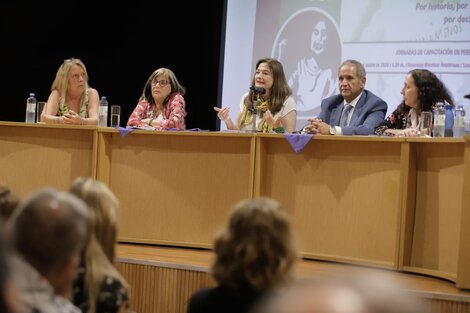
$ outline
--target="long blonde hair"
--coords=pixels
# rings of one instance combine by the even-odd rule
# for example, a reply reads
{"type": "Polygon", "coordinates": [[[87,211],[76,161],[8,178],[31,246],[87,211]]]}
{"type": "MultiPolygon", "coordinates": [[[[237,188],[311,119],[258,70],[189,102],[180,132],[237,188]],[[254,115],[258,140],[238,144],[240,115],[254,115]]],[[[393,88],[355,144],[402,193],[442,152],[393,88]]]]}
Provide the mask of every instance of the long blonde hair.
{"type": "Polygon", "coordinates": [[[89,240],[84,253],[86,265],[85,287],[87,288],[90,313],[94,313],[96,308],[96,301],[100,291],[100,287],[106,277],[110,277],[120,281],[123,286],[129,290],[127,282],[114,267],[115,247],[117,232],[117,218],[119,202],[116,197],[108,187],[103,183],[97,180],[90,178],[77,178],[72,184],[69,191],[83,200],[89,208],[90,214],[89,240]]]}
{"type": "Polygon", "coordinates": [[[88,82],[89,78],[87,70],[84,64],[80,59],[76,58],[70,58],[72,59],[67,59],[63,61],[56,74],[56,76],[51,87],[51,91],[56,90],[59,92],[61,98],[60,102],[64,102],[67,94],[68,84],[70,76],[70,72],[71,68],[75,65],[81,67],[85,74],[85,88],[83,93],[81,96],[80,107],[83,107],[84,103],[87,99],[86,94],[89,87],[88,82]]]}

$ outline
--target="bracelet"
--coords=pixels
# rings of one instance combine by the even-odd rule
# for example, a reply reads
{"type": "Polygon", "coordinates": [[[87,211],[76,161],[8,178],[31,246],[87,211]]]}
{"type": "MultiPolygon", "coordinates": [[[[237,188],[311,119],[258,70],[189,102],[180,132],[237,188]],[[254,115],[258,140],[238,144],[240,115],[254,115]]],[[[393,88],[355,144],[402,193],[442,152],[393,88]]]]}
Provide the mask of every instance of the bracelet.
{"type": "Polygon", "coordinates": [[[273,126],[272,130],[277,133],[285,133],[285,130],[284,126],[280,125],[282,126],[275,128],[273,126]]]}

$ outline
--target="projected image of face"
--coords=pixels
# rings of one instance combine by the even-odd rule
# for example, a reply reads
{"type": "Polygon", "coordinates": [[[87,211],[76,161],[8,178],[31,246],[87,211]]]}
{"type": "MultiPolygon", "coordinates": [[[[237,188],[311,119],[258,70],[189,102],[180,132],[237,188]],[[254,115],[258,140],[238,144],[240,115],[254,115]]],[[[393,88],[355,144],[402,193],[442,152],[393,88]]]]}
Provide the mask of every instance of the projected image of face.
{"type": "Polygon", "coordinates": [[[292,14],[278,31],[272,50],[272,56],[280,60],[284,67],[288,83],[292,90],[292,94],[296,102],[298,118],[300,122],[320,113],[321,100],[334,94],[338,87],[336,71],[341,62],[341,42],[337,25],[334,19],[325,12],[314,7],[300,9],[292,14]]]}
{"type": "Polygon", "coordinates": [[[312,51],[318,54],[322,53],[324,50],[327,37],[326,26],[324,21],[319,21],[315,26],[312,33],[311,40],[311,47],[312,51]]]}

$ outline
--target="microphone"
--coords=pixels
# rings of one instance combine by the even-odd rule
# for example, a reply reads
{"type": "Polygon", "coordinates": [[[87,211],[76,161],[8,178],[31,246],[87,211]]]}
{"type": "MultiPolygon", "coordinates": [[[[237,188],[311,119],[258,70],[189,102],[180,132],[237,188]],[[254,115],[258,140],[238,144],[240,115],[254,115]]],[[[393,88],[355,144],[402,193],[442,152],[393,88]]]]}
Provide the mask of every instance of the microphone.
{"type": "Polygon", "coordinates": [[[257,112],[256,106],[258,101],[256,96],[265,94],[266,91],[265,88],[261,87],[257,87],[253,85],[253,86],[249,87],[252,92],[252,100],[253,102],[248,109],[252,114],[256,114],[257,112]]]}
{"type": "Polygon", "coordinates": [[[463,98],[470,99],[470,94],[468,94],[464,96],[465,97],[463,98]]]}
{"type": "Polygon", "coordinates": [[[251,86],[250,89],[254,94],[258,94],[261,95],[265,94],[266,91],[265,88],[261,87],[251,86]]]}

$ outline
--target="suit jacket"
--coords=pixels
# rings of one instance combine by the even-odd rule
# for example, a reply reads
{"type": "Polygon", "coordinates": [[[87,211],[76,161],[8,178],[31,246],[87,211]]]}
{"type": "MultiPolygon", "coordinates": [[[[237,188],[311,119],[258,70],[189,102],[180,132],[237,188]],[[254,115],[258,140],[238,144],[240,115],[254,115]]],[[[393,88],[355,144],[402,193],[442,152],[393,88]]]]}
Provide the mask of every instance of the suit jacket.
{"type": "MultiPolygon", "coordinates": [[[[362,94],[357,103],[353,112],[349,125],[341,128],[344,135],[367,135],[374,134],[375,127],[384,120],[387,110],[387,103],[383,100],[368,90],[363,90],[362,94]]],[[[344,98],[339,94],[324,99],[321,103],[321,112],[318,118],[332,126],[339,126],[343,106],[344,98]]]]}

